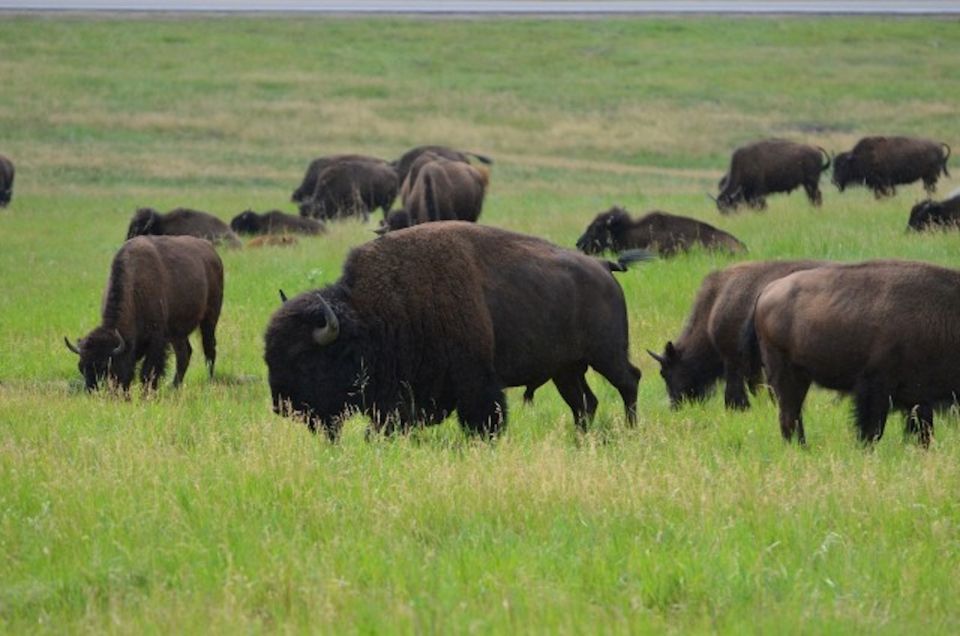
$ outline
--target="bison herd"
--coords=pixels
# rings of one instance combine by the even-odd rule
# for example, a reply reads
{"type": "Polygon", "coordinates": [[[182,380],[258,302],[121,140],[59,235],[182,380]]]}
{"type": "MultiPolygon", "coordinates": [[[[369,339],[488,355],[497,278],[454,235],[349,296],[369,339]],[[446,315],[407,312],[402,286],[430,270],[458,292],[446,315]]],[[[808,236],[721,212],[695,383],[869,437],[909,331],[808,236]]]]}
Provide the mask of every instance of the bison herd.
{"type": "MultiPolygon", "coordinates": [[[[584,375],[591,367],[618,389],[628,424],[634,424],[640,370],[630,362],[626,299],[613,274],[654,253],[666,258],[695,247],[743,254],[747,247],[735,237],[704,222],[655,210],[635,219],[618,206],[596,216],[576,243],[579,253],[530,236],[478,224],[490,178],[489,157],[442,146],[417,146],[393,162],[364,155],[333,155],[312,160],[292,199],[301,214],[241,212],[228,225],[212,214],[180,207],[166,213],[139,208],[128,225],[127,240],[115,255],[103,299],[101,324],[68,348],[77,355],[87,390],[106,383],[128,391],[141,359],[139,378],[148,391],[164,376],[168,345],[177,358],[173,385],[181,383],[192,353],[187,336],[198,328],[210,376],[216,359],[216,328],[224,295],[224,267],[213,246],[241,247],[240,234],[260,236],[247,245],[291,243],[294,235],[322,235],[326,222],[383,211],[377,238],[351,250],[335,283],[282,301],[266,325],[264,355],[275,412],[300,418],[312,429],[336,439],[345,414],[363,413],[379,433],[439,422],[455,412],[465,432],[487,437],[496,435],[508,419],[504,388],[523,385],[528,400],[542,384],[552,381],[581,429],[587,427],[599,404],[584,375]],[[602,259],[606,251],[619,254],[617,262],[602,259]]],[[[706,397],[722,378],[727,408],[749,409],[749,395],[764,383],[779,403],[782,437],[805,442],[802,407],[811,383],[853,395],[858,436],[865,444],[880,439],[891,407],[905,412],[906,429],[927,446],[932,434],[934,409],[960,394],[960,329],[953,324],[960,311],[960,272],[923,263],[888,260],[850,264],[805,260],[738,263],[705,276],[682,331],[659,352],[647,351],[658,362],[672,408],[706,397]]],[[[932,194],[951,154],[947,144],[907,137],[868,137],[833,157],[823,148],[770,138],[735,149],[714,201],[722,214],[744,205],[762,210],[768,195],[803,188],[813,206],[821,205],[820,175],[831,168],[837,189],[863,184],[878,198],[895,194],[895,186],[919,181],[932,194]]],[[[914,231],[960,224],[960,195],[940,202],[925,200],[911,209],[908,226],[914,231]]],[[[0,155],[0,208],[12,199],[14,163],[0,155]]]]}

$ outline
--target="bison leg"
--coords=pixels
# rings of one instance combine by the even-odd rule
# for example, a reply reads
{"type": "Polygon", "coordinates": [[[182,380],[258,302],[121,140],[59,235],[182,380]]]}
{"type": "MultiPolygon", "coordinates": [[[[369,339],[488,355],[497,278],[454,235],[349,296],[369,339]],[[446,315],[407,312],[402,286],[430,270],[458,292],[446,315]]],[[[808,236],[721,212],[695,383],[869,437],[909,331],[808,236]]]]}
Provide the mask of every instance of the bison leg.
{"type": "Polygon", "coordinates": [[[216,345],[215,330],[218,316],[214,317],[207,316],[200,325],[200,329],[202,341],[202,346],[208,371],[209,377],[213,377],[216,358],[216,345]]]}
{"type": "Polygon", "coordinates": [[[641,376],[641,371],[628,362],[625,354],[621,354],[611,363],[606,361],[612,358],[604,358],[596,364],[590,363],[592,367],[612,384],[619,392],[623,400],[628,426],[636,426],[636,406],[638,387],[641,376]]]}
{"type": "Polygon", "coordinates": [[[859,380],[854,388],[854,408],[859,440],[866,445],[877,441],[882,437],[890,406],[890,398],[889,391],[885,390],[883,384],[873,379],[864,378],[859,380]]]}
{"type": "Polygon", "coordinates": [[[171,343],[174,350],[176,361],[176,370],[172,385],[176,387],[181,384],[190,361],[192,354],[192,348],[187,337],[172,339],[171,343]]]}
{"type": "Polygon", "coordinates": [[[735,367],[736,366],[725,361],[724,366],[725,392],[724,399],[726,408],[733,410],[746,410],[750,408],[750,403],[746,391],[744,378],[735,367]]]}
{"type": "Polygon", "coordinates": [[[923,178],[924,189],[928,195],[932,195],[936,190],[938,175],[934,174],[933,176],[927,176],[923,178]]]}
{"type": "Polygon", "coordinates": [[[147,390],[156,390],[159,382],[165,373],[166,357],[166,342],[162,341],[152,341],[147,345],[145,357],[140,372],[140,379],[147,390]]]}
{"type": "Polygon", "coordinates": [[[805,445],[805,434],[802,419],[802,407],[812,380],[807,373],[792,364],[783,353],[771,347],[766,347],[761,341],[761,350],[764,368],[768,370],[768,381],[779,404],[779,422],[783,439],[790,442],[796,433],[798,441],[801,445],[805,445]]]}
{"type": "Polygon", "coordinates": [[[586,365],[563,371],[554,377],[553,381],[563,399],[572,410],[575,423],[581,431],[585,431],[595,415],[598,403],[597,399],[586,382],[584,375],[586,369],[586,365]]]}
{"type": "Polygon", "coordinates": [[[820,207],[822,204],[822,195],[817,182],[804,182],[804,188],[810,202],[816,207],[820,207]]]}
{"type": "Polygon", "coordinates": [[[920,443],[924,448],[928,449],[933,430],[933,410],[930,404],[926,403],[921,403],[913,407],[907,414],[905,424],[905,433],[912,434],[916,434],[920,443]]]}

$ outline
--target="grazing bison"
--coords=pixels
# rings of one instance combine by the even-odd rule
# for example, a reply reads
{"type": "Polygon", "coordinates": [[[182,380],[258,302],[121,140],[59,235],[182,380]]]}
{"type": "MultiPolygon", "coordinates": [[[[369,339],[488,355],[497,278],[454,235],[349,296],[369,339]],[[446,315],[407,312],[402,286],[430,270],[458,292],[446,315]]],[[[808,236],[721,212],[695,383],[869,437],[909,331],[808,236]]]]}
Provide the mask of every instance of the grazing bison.
{"type": "Polygon", "coordinates": [[[381,208],[386,216],[396,197],[399,185],[396,173],[392,165],[385,162],[343,160],[332,163],[320,171],[316,178],[315,189],[301,200],[299,208],[301,216],[325,219],[335,219],[358,214],[365,222],[372,209],[381,208]]]}
{"type": "Polygon", "coordinates": [[[928,445],[933,425],[933,407],[939,403],[953,402],[960,391],[960,328],[955,321],[960,312],[960,272],[924,263],[890,260],[831,266],[795,273],[770,283],[759,295],[753,317],[745,330],[748,341],[758,347],[768,382],[779,401],[781,434],[788,440],[796,434],[800,443],[806,442],[801,410],[811,382],[852,395],[859,439],[867,444],[881,438],[890,407],[907,412],[907,431],[918,433],[922,444],[928,445]]]}
{"type": "Polygon", "coordinates": [[[482,210],[489,174],[485,167],[478,168],[466,163],[441,158],[437,158],[423,165],[418,172],[417,178],[404,201],[404,208],[412,225],[429,222],[444,220],[476,221],[482,210]]]}
{"type": "Polygon", "coordinates": [[[721,213],[728,213],[737,209],[742,202],[756,209],[766,209],[766,195],[781,192],[791,192],[802,185],[812,205],[820,206],[822,201],[819,183],[821,173],[830,167],[830,156],[823,148],[798,143],[782,139],[766,139],[737,148],[732,155],[727,174],[720,181],[720,194],[714,199],[721,213]]]}
{"type": "Polygon", "coordinates": [[[928,199],[915,205],[912,209],[908,223],[908,229],[919,230],[928,229],[932,227],[944,229],[949,227],[956,228],[960,223],[960,193],[943,201],[937,202],[928,199]]]}
{"type": "Polygon", "coordinates": [[[206,239],[214,243],[224,243],[230,247],[238,248],[242,247],[242,243],[235,233],[222,220],[211,214],[184,208],[177,208],[165,214],[160,213],[152,208],[139,208],[132,217],[128,228],[127,239],[145,235],[165,235],[169,236],[184,235],[206,239]]]}
{"type": "Polygon", "coordinates": [[[653,249],[662,256],[667,257],[687,251],[696,243],[708,248],[736,253],[746,251],[746,246],[733,236],[706,223],[687,217],[674,215],[659,211],[653,211],[634,221],[624,208],[615,207],[596,216],[576,244],[578,249],[588,254],[598,254],[608,250],[619,252],[631,248],[653,249]]]}
{"type": "Polygon", "coordinates": [[[315,235],[324,231],[324,226],[321,222],[311,219],[288,214],[275,210],[261,214],[255,212],[251,210],[246,210],[235,217],[231,220],[230,227],[233,231],[239,234],[300,234],[315,235]]]}
{"type": "Polygon", "coordinates": [[[317,189],[317,182],[320,174],[327,168],[338,163],[368,163],[376,165],[388,164],[385,160],[376,157],[354,154],[339,154],[320,157],[311,161],[308,166],[301,184],[291,195],[291,201],[297,204],[301,204],[313,197],[317,189]]]}
{"type": "Polygon", "coordinates": [[[265,335],[265,356],[275,412],[304,416],[311,431],[320,427],[335,440],[343,413],[358,410],[372,418],[376,431],[404,429],[416,422],[437,423],[455,410],[465,431],[482,435],[496,435],[507,419],[503,387],[526,385],[535,387],[552,379],[582,428],[592,417],[598,404],[583,375],[590,365],[620,391],[630,424],[634,423],[639,370],[629,362],[626,308],[622,291],[610,272],[620,266],[554,246],[537,238],[467,222],[431,223],[393,233],[355,248],[347,257],[340,280],[324,289],[307,292],[285,302],[272,316],[265,335]]]}
{"type": "Polygon", "coordinates": [[[926,191],[933,194],[941,172],[948,177],[947,162],[950,155],[950,148],[947,144],[925,139],[906,137],[890,137],[877,136],[860,139],[851,151],[840,153],[834,159],[833,182],[841,192],[849,185],[864,185],[872,190],[876,198],[895,195],[897,185],[922,180],[926,191]]]}
{"type": "Polygon", "coordinates": [[[9,204],[12,199],[15,171],[14,163],[6,156],[0,155],[0,208],[5,207],[9,204]]]}
{"type": "Polygon", "coordinates": [[[796,271],[822,266],[823,261],[759,261],[739,264],[708,274],[702,282],[683,330],[675,342],[667,341],[662,354],[647,351],[660,365],[672,408],[678,408],[682,402],[703,400],[722,376],[725,382],[724,403],[728,409],[746,409],[750,406],[745,383],[752,389],[759,383],[759,374],[741,347],[741,333],[752,314],[757,295],[770,282],[796,271]]]}
{"type": "Polygon", "coordinates": [[[88,390],[95,390],[101,380],[107,379],[127,391],[132,381],[137,362],[143,358],[140,377],[146,388],[155,389],[165,370],[167,345],[172,344],[176,357],[175,387],[181,383],[193,352],[187,336],[199,326],[208,370],[212,378],[216,356],[215,330],[220,313],[223,295],[223,265],[217,253],[208,241],[189,236],[157,237],[135,237],[125,242],[114,258],[103,299],[101,324],[74,345],[65,337],[66,346],[79,356],[79,367],[88,390]]]}
{"type": "Polygon", "coordinates": [[[454,161],[469,163],[472,156],[482,163],[489,165],[493,164],[493,160],[487,156],[467,151],[459,151],[445,146],[433,145],[425,145],[416,147],[408,151],[392,163],[397,173],[399,183],[403,184],[406,180],[413,165],[425,152],[454,161]]]}

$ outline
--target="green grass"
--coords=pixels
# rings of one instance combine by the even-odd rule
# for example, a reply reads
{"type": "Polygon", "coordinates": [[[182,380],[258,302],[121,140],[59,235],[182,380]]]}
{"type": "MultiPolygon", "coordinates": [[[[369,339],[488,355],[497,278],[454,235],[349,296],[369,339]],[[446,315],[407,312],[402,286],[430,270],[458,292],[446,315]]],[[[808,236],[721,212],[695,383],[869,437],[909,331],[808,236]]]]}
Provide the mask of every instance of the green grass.
{"type": "MultiPolygon", "coordinates": [[[[347,221],[295,247],[223,252],[227,279],[216,379],[206,380],[198,352],[183,387],[150,397],[87,395],[62,336],[78,337],[96,325],[109,264],[136,206],[196,206],[228,219],[245,208],[284,208],[309,159],[321,154],[353,150],[393,158],[414,144],[444,142],[497,158],[483,221],[571,245],[593,215],[617,202],[638,213],[655,207],[704,219],[734,233],[750,247],[749,257],[912,258],[960,267],[956,234],[907,235],[905,218],[922,189],[914,185],[879,203],[863,190],[840,194],[824,181],[824,208],[811,209],[801,193],[771,199],[769,211],[720,218],[707,199],[734,146],[755,137],[783,135],[841,151],[863,134],[891,132],[934,136],[960,149],[959,24],[930,19],[361,20],[304,17],[216,18],[5,16],[0,17],[0,150],[18,163],[15,199],[0,224],[0,632],[604,632],[956,633],[960,628],[960,443],[956,411],[942,414],[929,452],[902,438],[899,418],[891,417],[885,438],[870,451],[856,445],[847,400],[816,390],[806,404],[807,450],[780,442],[774,404],[761,396],[750,413],[727,413],[719,398],[672,413],[654,362],[644,353],[678,334],[702,275],[735,259],[699,252],[618,275],[629,302],[632,359],[643,368],[637,429],[625,428],[617,393],[598,376],[589,378],[602,403],[594,429],[580,436],[554,389],[545,386],[530,407],[511,389],[508,432],[494,444],[466,439],[453,421],[397,439],[364,441],[364,421],[351,420],[337,446],[270,412],[261,336],[282,287],[289,295],[333,281],[349,248],[371,238],[370,226],[347,221]]],[[[957,178],[941,182],[941,194],[957,187],[957,178]]]]}

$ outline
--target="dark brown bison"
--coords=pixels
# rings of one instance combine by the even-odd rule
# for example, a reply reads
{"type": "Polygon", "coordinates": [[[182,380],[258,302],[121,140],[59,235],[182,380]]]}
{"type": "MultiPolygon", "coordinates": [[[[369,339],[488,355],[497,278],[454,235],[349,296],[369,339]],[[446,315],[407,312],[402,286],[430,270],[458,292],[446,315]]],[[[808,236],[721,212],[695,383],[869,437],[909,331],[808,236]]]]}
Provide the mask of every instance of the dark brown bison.
{"type": "Polygon", "coordinates": [[[314,189],[301,200],[299,208],[301,216],[325,219],[334,219],[357,215],[366,220],[373,209],[381,208],[386,216],[396,197],[399,187],[399,182],[393,166],[388,163],[380,161],[370,161],[342,160],[333,163],[322,169],[317,176],[314,189]]]}
{"type": "Polygon", "coordinates": [[[947,162],[950,155],[950,148],[947,144],[930,140],[908,137],[891,137],[876,136],[860,139],[851,151],[840,153],[834,159],[833,182],[841,192],[850,185],[864,185],[872,190],[876,198],[895,195],[897,185],[922,180],[926,191],[933,194],[941,172],[948,177],[947,162]]]}
{"type": "Polygon", "coordinates": [[[782,139],[766,139],[737,148],[732,155],[727,174],[720,181],[720,194],[714,199],[721,214],[735,211],[742,202],[755,209],[766,209],[766,195],[783,192],[791,192],[798,187],[803,187],[811,203],[818,207],[822,201],[819,185],[820,174],[830,167],[830,156],[823,148],[798,143],[782,139]]]}
{"type": "Polygon", "coordinates": [[[15,168],[13,162],[5,156],[0,155],[0,208],[5,207],[9,204],[12,199],[13,189],[15,174],[15,168]]]}
{"type": "Polygon", "coordinates": [[[167,346],[172,345],[176,358],[175,386],[181,383],[193,352],[187,336],[199,327],[208,370],[212,378],[216,356],[215,330],[221,309],[224,287],[222,262],[213,247],[208,241],[189,236],[161,237],[135,237],[125,242],[114,258],[103,299],[101,324],[74,345],[65,337],[66,346],[79,356],[79,367],[88,390],[95,390],[101,380],[106,379],[126,391],[132,382],[137,362],[143,358],[140,377],[146,388],[155,389],[165,370],[167,346]]]}
{"type": "Polygon", "coordinates": [[[405,182],[413,165],[425,152],[454,161],[469,163],[472,156],[482,163],[489,165],[493,164],[493,160],[486,156],[473,152],[456,150],[445,146],[435,145],[426,145],[413,148],[392,163],[396,171],[400,185],[405,182]]]}
{"type": "Polygon", "coordinates": [[[358,410],[372,418],[376,431],[404,429],[416,422],[437,423],[456,410],[464,430],[487,436],[499,432],[508,415],[503,387],[541,384],[552,379],[580,426],[586,426],[598,404],[584,377],[588,365],[609,380],[621,394],[629,422],[633,424],[640,371],[629,362],[626,308],[623,293],[610,271],[619,266],[560,248],[537,238],[467,222],[431,223],[395,232],[355,248],[347,257],[340,280],[324,289],[307,292],[285,302],[272,316],[265,335],[265,356],[275,412],[304,416],[312,431],[320,427],[333,439],[338,435],[341,415],[358,410]]]}
{"type": "Polygon", "coordinates": [[[132,217],[128,228],[127,240],[137,236],[153,235],[151,236],[165,235],[169,236],[184,235],[206,239],[214,243],[222,243],[235,248],[242,247],[242,242],[226,223],[212,214],[184,208],[177,208],[167,213],[163,214],[152,208],[139,208],[132,217]]]}
{"type": "Polygon", "coordinates": [[[831,266],[795,273],[770,283],[759,295],[754,315],[746,330],[747,339],[758,347],[768,382],[779,401],[781,434],[788,440],[796,434],[801,444],[806,441],[801,413],[804,399],[812,382],[833,390],[852,394],[859,439],[867,444],[881,438],[890,406],[907,413],[907,431],[918,433],[923,444],[928,445],[933,425],[933,407],[940,403],[952,403],[960,392],[960,328],[955,325],[960,311],[960,272],[924,263],[890,260],[831,266]]]}
{"type": "Polygon", "coordinates": [[[915,205],[912,209],[908,223],[908,229],[917,230],[923,230],[933,228],[956,228],[960,223],[960,193],[948,199],[938,202],[933,201],[928,199],[915,205]]]}
{"type": "Polygon", "coordinates": [[[708,248],[736,253],[746,251],[746,246],[733,236],[706,223],[687,217],[674,215],[660,211],[651,211],[635,221],[624,208],[614,207],[596,216],[576,243],[577,248],[588,254],[599,254],[607,250],[618,252],[633,248],[652,249],[662,256],[667,257],[687,251],[696,244],[708,248]]]}
{"type": "Polygon", "coordinates": [[[458,220],[474,222],[481,215],[489,174],[486,168],[474,166],[470,164],[441,158],[437,158],[423,165],[418,172],[417,178],[404,201],[404,209],[409,216],[411,225],[442,220],[458,220]]]}
{"type": "Polygon", "coordinates": [[[356,154],[338,154],[334,155],[323,156],[311,161],[307,168],[305,175],[300,185],[291,195],[291,201],[298,204],[303,203],[314,196],[317,189],[317,183],[319,176],[324,170],[332,165],[345,162],[354,163],[371,163],[375,165],[388,164],[385,160],[375,157],[356,154]]]}
{"type": "Polygon", "coordinates": [[[823,261],[762,261],[737,264],[708,274],[701,284],[683,330],[675,342],[667,341],[662,354],[647,351],[660,365],[672,408],[678,408],[683,402],[703,400],[722,376],[725,383],[724,403],[728,409],[745,409],[750,407],[745,384],[753,389],[761,378],[741,344],[741,333],[752,314],[757,294],[770,282],[793,272],[823,265],[823,261]]]}
{"type": "Polygon", "coordinates": [[[246,210],[235,217],[231,220],[230,227],[233,231],[239,234],[300,234],[315,235],[324,231],[324,224],[313,219],[287,214],[277,210],[259,214],[251,210],[246,210]]]}

